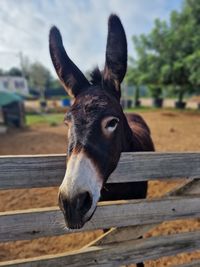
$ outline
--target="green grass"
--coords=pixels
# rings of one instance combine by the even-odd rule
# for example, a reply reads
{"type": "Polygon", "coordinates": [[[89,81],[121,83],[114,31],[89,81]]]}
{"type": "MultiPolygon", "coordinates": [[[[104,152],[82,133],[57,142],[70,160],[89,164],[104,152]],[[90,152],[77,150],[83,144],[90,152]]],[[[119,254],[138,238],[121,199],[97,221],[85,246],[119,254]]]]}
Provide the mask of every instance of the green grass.
{"type": "Polygon", "coordinates": [[[138,113],[142,112],[146,112],[153,111],[161,110],[156,108],[150,107],[141,106],[141,107],[132,108],[126,109],[124,109],[125,114],[126,113],[130,113],[134,112],[135,113],[140,112],[138,113]]]}
{"type": "Polygon", "coordinates": [[[28,126],[31,126],[35,124],[48,124],[52,126],[56,126],[58,124],[62,123],[64,118],[64,114],[60,113],[54,113],[52,114],[42,114],[26,115],[26,121],[28,126]]]}
{"type": "MultiPolygon", "coordinates": [[[[37,124],[47,124],[51,126],[55,126],[59,124],[62,124],[64,119],[64,114],[60,113],[52,113],[50,114],[27,114],[26,117],[26,121],[28,126],[31,126],[37,124]]],[[[134,113],[153,112],[176,112],[194,114],[200,114],[200,110],[196,110],[190,109],[181,110],[173,108],[161,108],[145,107],[141,106],[143,107],[137,108],[125,109],[124,111],[127,113],[134,113]]]]}

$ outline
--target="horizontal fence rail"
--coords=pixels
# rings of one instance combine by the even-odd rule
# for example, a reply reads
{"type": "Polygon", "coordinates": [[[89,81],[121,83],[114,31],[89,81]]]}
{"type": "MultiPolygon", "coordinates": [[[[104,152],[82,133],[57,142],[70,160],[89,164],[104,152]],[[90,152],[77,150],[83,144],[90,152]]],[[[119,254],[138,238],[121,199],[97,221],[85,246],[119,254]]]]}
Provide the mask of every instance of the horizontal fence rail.
{"type": "MultiPolygon", "coordinates": [[[[200,196],[186,196],[182,197],[171,197],[155,200],[139,200],[123,201],[122,203],[116,202],[107,204],[106,202],[99,205],[91,221],[87,222],[82,229],[74,231],[73,232],[99,229],[105,228],[143,225],[163,222],[164,221],[200,217],[200,196]]],[[[11,212],[4,212],[0,213],[0,242],[3,242],[17,240],[32,239],[40,237],[59,235],[68,233],[72,233],[72,230],[64,229],[64,219],[62,214],[57,207],[52,208],[45,208],[11,212]]]]}
{"type": "MultiPolygon", "coordinates": [[[[152,180],[177,179],[186,178],[191,179],[186,181],[184,186],[171,192],[164,197],[157,199],[147,199],[137,200],[105,202],[99,203],[96,211],[91,220],[82,229],[74,231],[66,229],[63,216],[60,210],[56,207],[23,210],[17,211],[0,212],[0,242],[35,239],[40,237],[51,236],[105,228],[113,228],[108,232],[113,233],[113,236],[107,232],[98,240],[89,247],[80,250],[76,252],[45,256],[22,260],[17,260],[6,262],[0,262],[0,266],[19,266],[24,267],[33,266],[44,266],[48,267],[59,266],[79,266],[84,261],[84,265],[93,266],[119,266],[123,264],[135,263],[157,258],[200,249],[200,232],[183,233],[169,236],[162,236],[137,240],[133,240],[138,234],[142,235],[147,231],[161,222],[182,219],[200,218],[200,153],[168,153],[146,152],[139,152],[137,153],[122,153],[118,166],[109,179],[108,183],[121,183],[152,180]],[[128,240],[119,235],[124,234],[117,230],[124,230],[125,228],[130,230],[128,240]],[[109,243],[109,237],[105,238],[107,233],[111,237],[109,243]]],[[[0,156],[0,189],[38,188],[42,187],[59,186],[64,176],[66,165],[66,155],[38,155],[36,156],[0,156]]],[[[179,266],[186,267],[191,267],[200,266],[198,261],[179,266]]]]}
{"type": "Polygon", "coordinates": [[[200,249],[200,232],[192,232],[188,233],[184,233],[167,236],[154,237],[141,240],[135,240],[127,241],[119,243],[102,246],[93,246],[74,252],[64,254],[45,256],[36,258],[21,260],[17,260],[8,262],[0,263],[0,266],[9,266],[30,267],[28,266],[37,267],[53,267],[57,266],[61,267],[68,266],[73,267],[77,267],[84,263],[84,266],[106,266],[104,267],[113,266],[119,266],[123,264],[128,264],[140,262],[152,259],[156,259],[160,257],[169,256],[175,255],[182,252],[189,252],[195,250],[200,249]]]}
{"type": "MultiPolygon", "coordinates": [[[[168,153],[146,152],[140,152],[136,153],[122,153],[118,166],[111,176],[108,181],[110,183],[131,182],[155,179],[178,178],[199,178],[200,172],[200,153],[168,153]]],[[[47,187],[60,185],[64,176],[66,165],[66,155],[46,155],[41,156],[0,156],[0,189],[30,188],[39,187],[47,187]]]]}

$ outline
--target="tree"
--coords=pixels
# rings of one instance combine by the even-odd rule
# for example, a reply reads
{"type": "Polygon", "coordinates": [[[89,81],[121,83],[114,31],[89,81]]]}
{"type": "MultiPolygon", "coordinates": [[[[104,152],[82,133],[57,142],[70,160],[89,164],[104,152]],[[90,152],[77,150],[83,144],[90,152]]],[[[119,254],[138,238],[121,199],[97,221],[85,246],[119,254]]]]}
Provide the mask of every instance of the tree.
{"type": "Polygon", "coordinates": [[[166,88],[170,87],[173,88],[173,92],[178,96],[178,102],[182,104],[185,93],[199,92],[199,79],[200,69],[199,65],[200,59],[200,12],[200,2],[193,0],[185,0],[182,10],[180,12],[172,11],[169,23],[157,19],[151,32],[146,35],[142,35],[133,38],[134,44],[136,48],[137,56],[137,60],[136,64],[140,71],[141,75],[140,80],[149,87],[154,96],[162,91],[158,88],[164,87],[166,88]]]}
{"type": "Polygon", "coordinates": [[[49,87],[52,89],[60,89],[62,87],[61,82],[57,79],[55,79],[51,78],[49,82],[49,87]]]}
{"type": "Polygon", "coordinates": [[[13,76],[17,76],[21,77],[22,76],[22,72],[19,68],[15,67],[12,67],[9,71],[5,72],[5,75],[13,76]]]}
{"type": "Polygon", "coordinates": [[[41,64],[42,63],[37,62],[30,65],[29,76],[29,84],[33,87],[37,89],[40,93],[40,95],[43,99],[44,97],[44,92],[46,87],[48,87],[52,80],[52,77],[48,69],[41,64]]]}
{"type": "Polygon", "coordinates": [[[139,102],[140,94],[140,75],[139,69],[135,64],[134,60],[131,58],[129,58],[129,62],[130,60],[131,64],[129,64],[126,76],[125,77],[125,83],[128,85],[134,86],[135,87],[134,104],[136,106],[140,106],[140,100],[139,102]]]}
{"type": "Polygon", "coordinates": [[[133,42],[137,52],[138,56],[135,65],[137,68],[138,77],[138,81],[140,85],[147,85],[148,89],[149,89],[152,96],[155,100],[153,101],[156,103],[159,101],[161,107],[162,103],[161,97],[162,95],[162,88],[160,76],[158,70],[161,68],[162,64],[162,60],[160,56],[152,50],[153,45],[152,41],[155,41],[147,36],[142,35],[138,37],[134,36],[133,38],[133,42]]]}
{"type": "Polygon", "coordinates": [[[3,76],[4,74],[4,73],[3,69],[0,69],[0,76],[3,76]]]}
{"type": "Polygon", "coordinates": [[[191,83],[193,86],[194,91],[198,94],[200,94],[200,50],[195,51],[195,52],[184,59],[185,61],[186,66],[187,66],[190,73],[189,75],[189,79],[191,83]]]}

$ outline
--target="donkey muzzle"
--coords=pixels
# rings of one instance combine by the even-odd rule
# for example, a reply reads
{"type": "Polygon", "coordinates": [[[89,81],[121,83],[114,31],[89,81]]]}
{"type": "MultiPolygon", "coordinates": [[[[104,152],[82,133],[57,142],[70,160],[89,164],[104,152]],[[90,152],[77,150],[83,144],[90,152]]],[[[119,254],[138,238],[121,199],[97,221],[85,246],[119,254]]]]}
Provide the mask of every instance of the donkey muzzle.
{"type": "Polygon", "coordinates": [[[85,222],[84,218],[87,213],[90,209],[92,205],[92,198],[89,192],[85,191],[86,192],[82,192],[71,198],[67,197],[63,194],[60,191],[59,196],[59,206],[63,213],[67,227],[71,229],[77,229],[81,228],[84,224],[85,222]]]}

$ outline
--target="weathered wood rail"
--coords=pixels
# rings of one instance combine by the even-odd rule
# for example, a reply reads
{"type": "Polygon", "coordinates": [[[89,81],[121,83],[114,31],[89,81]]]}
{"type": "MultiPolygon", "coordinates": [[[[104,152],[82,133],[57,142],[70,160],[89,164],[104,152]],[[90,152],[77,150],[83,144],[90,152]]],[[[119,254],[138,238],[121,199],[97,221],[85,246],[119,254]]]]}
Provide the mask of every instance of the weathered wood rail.
{"type": "MultiPolygon", "coordinates": [[[[85,266],[119,266],[123,264],[135,263],[147,260],[200,249],[200,231],[135,240],[146,232],[164,221],[183,219],[200,218],[200,153],[145,153],[123,153],[117,168],[109,179],[109,183],[130,182],[149,180],[184,179],[185,183],[182,187],[158,199],[154,199],[107,202],[100,202],[91,221],[87,223],[81,231],[83,231],[106,228],[111,228],[110,230],[85,248],[74,252],[56,255],[51,255],[23,260],[16,260],[8,262],[1,262],[0,266],[82,266],[83,261],[85,266]]],[[[61,182],[65,171],[66,159],[64,155],[44,155],[42,156],[10,156],[0,157],[0,189],[4,190],[8,189],[35,188],[53,186],[58,186],[61,182]]],[[[66,234],[72,232],[62,228],[63,217],[57,206],[48,208],[32,209],[16,211],[0,212],[0,242],[33,239],[41,237],[66,234]]],[[[200,266],[199,262],[194,262],[180,266],[200,266]]]]}

